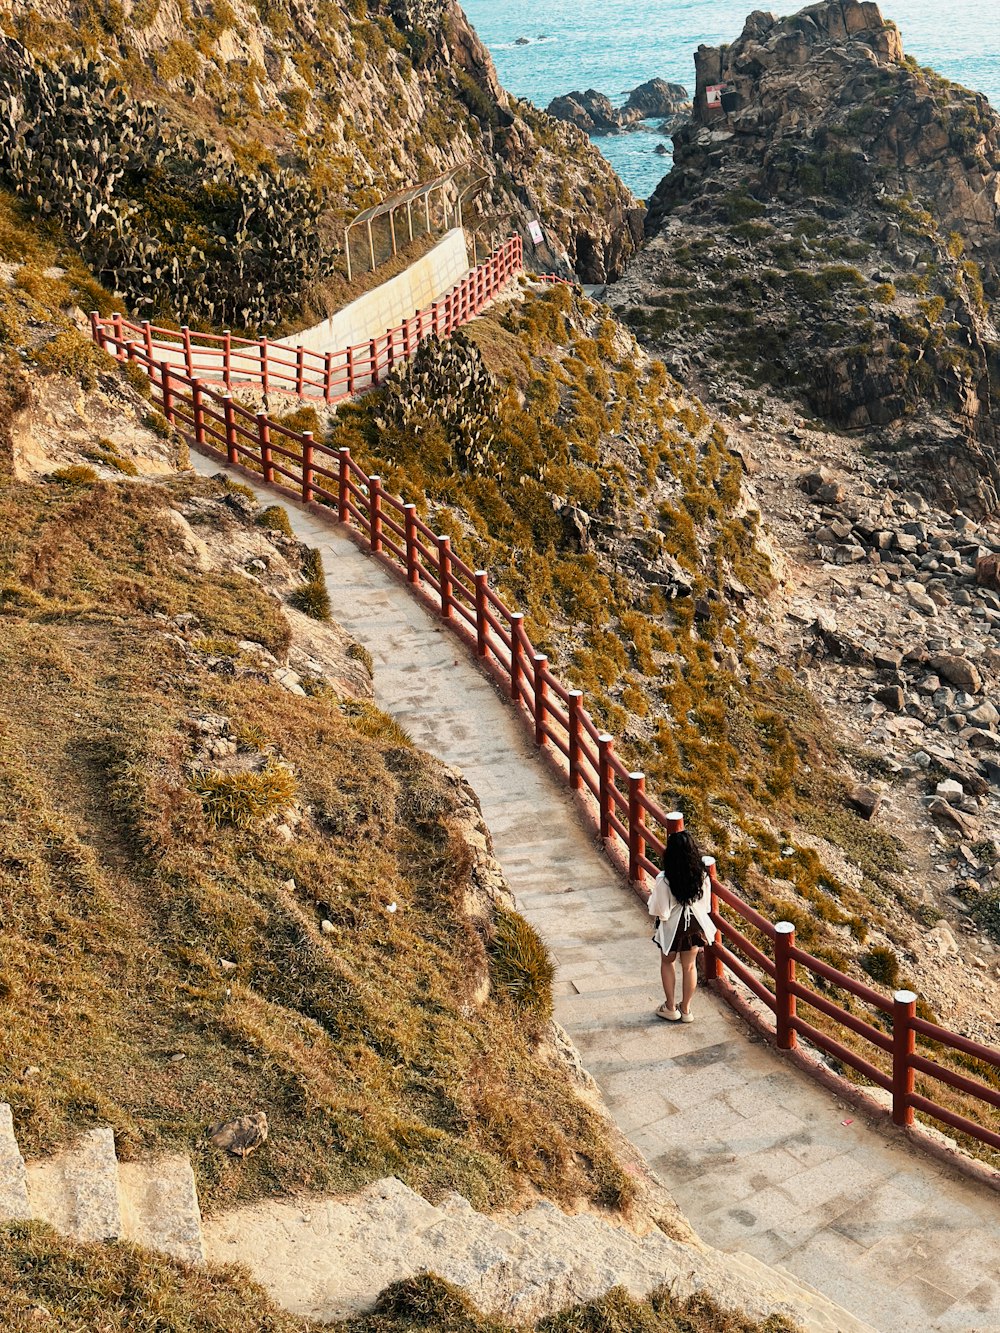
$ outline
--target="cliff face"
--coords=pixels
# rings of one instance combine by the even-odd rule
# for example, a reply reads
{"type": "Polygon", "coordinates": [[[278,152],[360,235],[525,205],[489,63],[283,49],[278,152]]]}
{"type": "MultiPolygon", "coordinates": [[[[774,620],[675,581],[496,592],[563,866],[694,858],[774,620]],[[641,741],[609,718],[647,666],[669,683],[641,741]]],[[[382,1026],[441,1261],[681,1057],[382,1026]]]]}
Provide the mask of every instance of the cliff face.
{"type": "Polygon", "coordinates": [[[468,161],[459,189],[469,188],[465,221],[480,225],[480,244],[540,218],[547,238],[536,254],[539,268],[576,269],[585,281],[619,276],[642,233],[636,202],[585,138],[509,97],[500,86],[491,59],[453,0],[373,0],[368,5],[309,0],[132,0],[110,6],[89,0],[40,0],[31,7],[0,0],[0,18],[6,38],[0,61],[0,89],[10,108],[3,167],[7,182],[48,213],[78,186],[82,209],[87,191],[110,206],[86,255],[99,269],[124,236],[140,234],[148,249],[135,248],[100,271],[137,308],[142,285],[123,276],[144,268],[168,274],[148,311],[261,327],[293,322],[306,306],[325,314],[322,284],[341,268],[342,226],[354,213],[394,192],[468,161]],[[250,239],[261,255],[260,272],[247,276],[246,290],[274,287],[275,298],[258,309],[245,296],[234,311],[177,309],[176,287],[194,271],[204,267],[204,289],[232,286],[225,264],[211,264],[222,241],[235,252],[251,214],[250,239]],[[34,146],[37,163],[59,157],[61,137],[84,171],[45,192],[39,170],[26,183],[10,163],[25,142],[34,146]],[[129,128],[141,147],[119,175],[113,129],[127,103],[129,128]],[[48,104],[24,91],[55,77],[81,88],[82,96],[55,85],[48,104]],[[271,278],[290,232],[296,234],[296,265],[271,278]],[[95,121],[108,125],[108,136],[90,153],[95,121]],[[70,108],[56,136],[52,130],[53,107],[70,108]],[[274,209],[273,237],[257,224],[274,209]],[[156,150],[143,161],[141,145],[155,140],[156,150]]]}
{"type": "Polygon", "coordinates": [[[875,433],[875,442],[905,448],[946,495],[991,510],[997,503],[996,331],[989,308],[1000,268],[1000,120],[982,96],[953,85],[904,55],[898,31],[871,2],[825,0],[786,20],[755,11],[732,46],[698,49],[693,119],[675,135],[675,166],[651,199],[646,234],[658,242],[642,265],[642,285],[654,310],[644,322],[649,333],[688,356],[695,338],[709,357],[733,363],[746,381],[794,391],[818,415],[838,426],[875,433]],[[673,264],[678,248],[695,242],[703,262],[673,264]],[[754,329],[754,339],[733,339],[738,329],[754,329]]]}

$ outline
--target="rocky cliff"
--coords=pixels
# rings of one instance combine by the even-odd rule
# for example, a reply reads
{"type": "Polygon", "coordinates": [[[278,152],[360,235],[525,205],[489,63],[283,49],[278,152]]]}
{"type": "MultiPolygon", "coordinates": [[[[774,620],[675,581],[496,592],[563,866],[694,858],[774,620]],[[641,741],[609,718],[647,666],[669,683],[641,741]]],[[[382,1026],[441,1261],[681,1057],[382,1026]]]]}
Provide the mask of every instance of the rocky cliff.
{"type": "Polygon", "coordinates": [[[663,346],[683,358],[704,353],[748,383],[776,385],[833,425],[870,433],[876,447],[906,450],[938,497],[993,511],[997,503],[997,334],[990,309],[1000,258],[1000,120],[983,97],[951,84],[904,55],[898,31],[872,2],[825,0],[786,20],[755,11],[732,46],[698,48],[693,119],[675,135],[675,164],[652,198],[646,228],[656,242],[627,293],[645,292],[638,323],[663,346]]]}
{"type": "Polygon", "coordinates": [[[196,0],[194,4],[140,0],[105,6],[89,0],[40,0],[31,6],[0,2],[4,39],[0,57],[0,90],[6,101],[5,132],[0,133],[0,172],[37,210],[56,215],[106,284],[121,291],[133,311],[271,329],[336,303],[328,284],[342,266],[343,225],[354,213],[394,192],[468,162],[457,189],[468,190],[466,222],[481,225],[481,242],[540,218],[546,237],[536,261],[596,281],[620,275],[641,234],[641,216],[631,195],[585,138],[510,97],[499,85],[491,59],[453,0],[379,0],[357,6],[317,0],[196,0]],[[211,290],[237,293],[231,309],[213,308],[211,290]],[[179,292],[199,288],[191,309],[180,309],[179,292]]]}

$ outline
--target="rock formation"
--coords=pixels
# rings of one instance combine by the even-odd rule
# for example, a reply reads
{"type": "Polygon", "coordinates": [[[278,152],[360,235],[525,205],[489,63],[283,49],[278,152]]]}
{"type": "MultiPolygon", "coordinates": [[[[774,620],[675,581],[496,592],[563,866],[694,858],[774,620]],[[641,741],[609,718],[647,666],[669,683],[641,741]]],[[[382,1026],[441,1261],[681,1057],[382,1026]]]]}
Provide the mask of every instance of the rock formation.
{"type": "Polygon", "coordinates": [[[624,109],[628,111],[639,111],[642,119],[666,118],[691,111],[691,101],[687,90],[683,85],[655,78],[640,85],[631,91],[624,109]]]}
{"type": "Polygon", "coordinates": [[[589,134],[600,135],[635,129],[642,121],[653,119],[677,121],[678,117],[691,111],[691,102],[684,86],[655,78],[631,91],[624,106],[616,108],[608,96],[594,89],[575,91],[552,99],[546,113],[555,119],[572,124],[589,134]]]}
{"type": "Polygon", "coordinates": [[[698,48],[693,118],[676,132],[674,166],[651,198],[646,233],[657,241],[630,290],[661,288],[646,324],[657,339],[687,357],[694,341],[756,384],[767,382],[804,399],[815,414],[841,427],[872,432],[875,445],[905,450],[936,496],[986,511],[997,506],[996,331],[988,308],[1000,265],[1000,120],[983,97],[951,84],[904,55],[898,31],[871,2],[824,0],[785,20],[757,11],[731,46],[698,48]],[[706,259],[693,268],[683,248],[694,240],[706,259]],[[755,330],[749,347],[736,335],[741,328],[755,330]],[[673,270],[662,261],[679,250],[679,262],[673,270]]]}

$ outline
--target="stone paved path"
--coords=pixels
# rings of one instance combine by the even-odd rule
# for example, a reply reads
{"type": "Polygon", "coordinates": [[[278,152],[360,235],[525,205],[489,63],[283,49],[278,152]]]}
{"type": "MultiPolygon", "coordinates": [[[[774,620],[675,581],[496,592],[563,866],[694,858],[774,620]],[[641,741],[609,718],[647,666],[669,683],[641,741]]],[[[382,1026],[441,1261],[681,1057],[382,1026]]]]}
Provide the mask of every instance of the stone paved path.
{"type": "MultiPolygon", "coordinates": [[[[544,935],[558,963],[556,1016],[573,1038],[621,1126],[650,1163],[703,1239],[720,1250],[739,1250],[786,1269],[883,1333],[996,1333],[1000,1328],[1000,1197],[884,1136],[754,1037],[720,999],[699,992],[694,1024],[675,1028],[652,1017],[659,993],[657,958],[644,908],[620,881],[578,819],[568,796],[540,762],[510,708],[457,643],[390,575],[320,516],[287,505],[298,536],[322,550],[335,617],[373,653],[377,702],[403,724],[417,743],[463,770],[479,796],[501,862],[522,911],[544,935]]],[[[198,470],[211,474],[218,465],[198,458],[198,470]]]]}

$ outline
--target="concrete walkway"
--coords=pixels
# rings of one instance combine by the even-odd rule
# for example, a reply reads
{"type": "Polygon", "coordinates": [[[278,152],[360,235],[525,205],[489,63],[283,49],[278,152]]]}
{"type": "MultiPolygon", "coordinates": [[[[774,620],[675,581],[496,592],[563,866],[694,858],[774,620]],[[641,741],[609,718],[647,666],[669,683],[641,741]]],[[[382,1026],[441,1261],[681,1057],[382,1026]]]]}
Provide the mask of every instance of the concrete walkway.
{"type": "MultiPolygon", "coordinates": [[[[1000,1197],[883,1135],[753,1036],[720,999],[699,992],[692,1026],[672,1026],[652,1017],[660,993],[657,958],[645,909],[617,877],[578,819],[569,797],[541,763],[511,709],[448,632],[390,575],[319,515],[287,505],[297,536],[322,550],[335,616],[374,656],[377,701],[425,748],[462,770],[478,794],[500,860],[522,911],[544,935],[558,963],[556,1016],[572,1036],[622,1128],[639,1148],[704,1240],[719,1249],[745,1252],[795,1275],[883,1333],[996,1333],[1000,1328],[1000,1197]]],[[[197,469],[211,475],[219,465],[199,457],[197,469]]]]}

